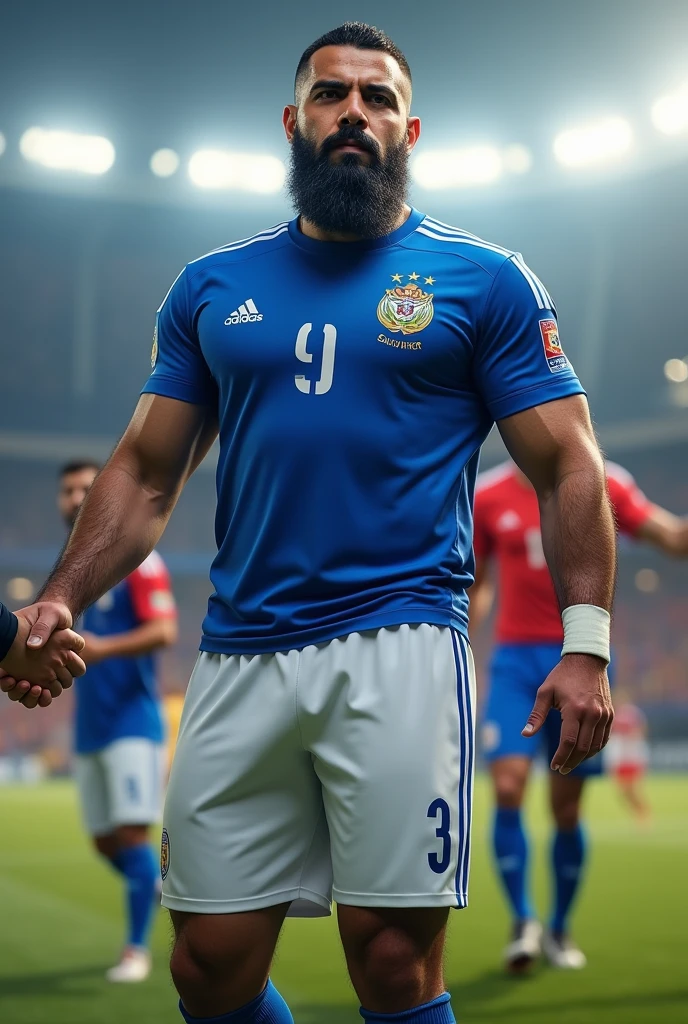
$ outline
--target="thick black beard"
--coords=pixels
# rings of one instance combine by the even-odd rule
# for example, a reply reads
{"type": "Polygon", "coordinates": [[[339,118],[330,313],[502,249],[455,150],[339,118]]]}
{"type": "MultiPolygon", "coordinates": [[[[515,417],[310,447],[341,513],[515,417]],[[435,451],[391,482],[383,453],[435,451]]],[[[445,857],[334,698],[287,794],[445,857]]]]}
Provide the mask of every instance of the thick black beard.
{"type": "Polygon", "coordinates": [[[287,181],[287,189],[298,213],[324,231],[347,234],[367,239],[381,237],[392,232],[400,221],[408,190],[408,157],[405,139],[395,146],[391,146],[383,160],[378,145],[358,127],[346,126],[325,141],[319,149],[296,128],[291,145],[291,165],[287,181]],[[330,162],[329,155],[332,149],[345,140],[356,142],[372,154],[371,164],[363,165],[355,153],[344,154],[337,163],[330,162]]]}

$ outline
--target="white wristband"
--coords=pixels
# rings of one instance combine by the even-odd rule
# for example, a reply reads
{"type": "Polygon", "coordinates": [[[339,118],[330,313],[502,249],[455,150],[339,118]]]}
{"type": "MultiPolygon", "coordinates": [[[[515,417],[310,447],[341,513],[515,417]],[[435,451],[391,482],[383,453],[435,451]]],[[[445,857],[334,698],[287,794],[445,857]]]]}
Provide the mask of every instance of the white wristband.
{"type": "Polygon", "coordinates": [[[589,604],[580,604],[567,607],[562,613],[562,620],[564,631],[564,642],[561,654],[585,653],[597,656],[610,663],[610,614],[605,609],[589,604]]]}

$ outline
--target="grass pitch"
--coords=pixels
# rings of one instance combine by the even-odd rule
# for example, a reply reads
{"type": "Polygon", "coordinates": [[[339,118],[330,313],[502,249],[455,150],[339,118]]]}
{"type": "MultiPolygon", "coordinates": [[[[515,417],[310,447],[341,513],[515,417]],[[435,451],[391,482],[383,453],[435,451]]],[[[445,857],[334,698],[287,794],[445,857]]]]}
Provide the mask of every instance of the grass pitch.
{"type": "MultiPolygon", "coordinates": [[[[586,971],[560,974],[543,966],[527,979],[505,978],[500,968],[500,955],[509,922],[492,871],[487,843],[489,805],[486,779],[480,779],[477,787],[470,908],[452,915],[446,970],[459,1022],[507,1022],[513,1024],[643,1024],[652,1019],[671,1024],[688,1021],[688,882],[688,778],[655,777],[648,785],[655,814],[653,824],[642,830],[629,819],[607,780],[589,786],[587,815],[592,848],[588,878],[574,918],[574,932],[590,961],[586,971]]],[[[102,974],[116,959],[122,937],[120,888],[115,877],[93,856],[79,827],[75,794],[71,785],[54,783],[35,787],[0,788],[0,1021],[4,1024],[161,1024],[180,1020],[166,965],[170,930],[163,911],[155,925],[155,972],[145,984],[120,987],[106,984],[102,974]]],[[[296,1024],[352,1024],[358,1019],[357,1002],[348,983],[333,920],[289,922],[281,942],[273,977],[293,1009],[296,1024]]],[[[528,812],[534,841],[538,902],[543,913],[547,904],[545,796],[541,779],[532,788],[528,812]]]]}

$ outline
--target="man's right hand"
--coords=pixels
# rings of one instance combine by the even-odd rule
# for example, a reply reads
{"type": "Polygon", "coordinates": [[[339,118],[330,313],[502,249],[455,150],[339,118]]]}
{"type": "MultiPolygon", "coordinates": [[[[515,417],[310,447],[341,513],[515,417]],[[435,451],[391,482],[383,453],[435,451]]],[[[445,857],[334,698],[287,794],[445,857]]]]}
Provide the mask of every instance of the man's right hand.
{"type": "Polygon", "coordinates": [[[84,674],[86,667],[79,654],[85,647],[83,638],[71,630],[72,616],[67,606],[53,602],[41,601],[16,612],[19,624],[15,641],[2,662],[0,677],[0,688],[11,700],[23,703],[26,707],[47,706],[65,689],[72,685],[73,678],[84,674]]]}

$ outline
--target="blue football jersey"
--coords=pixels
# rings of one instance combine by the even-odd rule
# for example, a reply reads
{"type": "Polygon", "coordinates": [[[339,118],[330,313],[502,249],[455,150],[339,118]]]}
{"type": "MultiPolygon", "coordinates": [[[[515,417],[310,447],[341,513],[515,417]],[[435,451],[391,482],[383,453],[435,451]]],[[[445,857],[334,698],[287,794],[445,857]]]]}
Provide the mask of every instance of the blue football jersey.
{"type": "Polygon", "coordinates": [[[559,342],[554,307],[545,288],[518,255],[413,211],[402,227],[386,237],[350,243],[321,242],[303,235],[296,219],[221,248],[185,266],[158,311],[154,347],[154,369],[143,391],[217,409],[220,427],[216,529],[218,552],[210,573],[214,590],[203,628],[201,650],[223,653],[260,653],[297,648],[361,630],[421,621],[467,632],[467,588],[472,581],[472,502],[479,450],[494,421],[545,402],[583,392],[559,342]]]}
{"type": "MultiPolygon", "coordinates": [[[[161,742],[164,730],[158,697],[156,655],[149,653],[145,655],[107,658],[88,667],[86,674],[76,682],[75,748],[78,754],[86,754],[100,749],[121,738],[139,737],[161,742]]],[[[168,572],[161,557],[153,551],[141,566],[86,610],[81,623],[84,631],[105,637],[131,631],[144,622],[159,618],[172,618],[177,615],[168,572]]]]}

